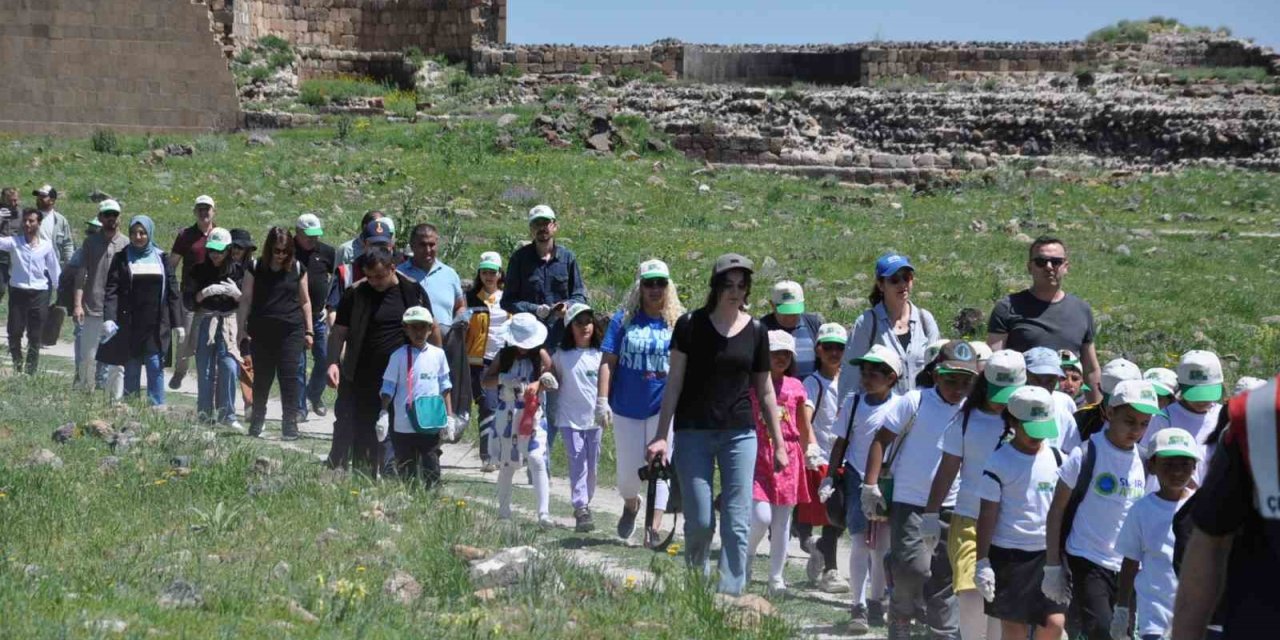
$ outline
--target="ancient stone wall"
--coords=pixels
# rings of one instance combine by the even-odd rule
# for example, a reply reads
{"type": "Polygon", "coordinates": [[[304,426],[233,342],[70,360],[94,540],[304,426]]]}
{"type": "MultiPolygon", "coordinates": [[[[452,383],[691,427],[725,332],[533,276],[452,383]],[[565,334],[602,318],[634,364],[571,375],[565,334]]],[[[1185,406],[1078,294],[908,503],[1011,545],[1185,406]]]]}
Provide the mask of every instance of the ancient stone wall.
{"type": "Polygon", "coordinates": [[[684,46],[674,41],[662,41],[646,46],[620,47],[602,47],[563,45],[505,45],[479,42],[471,51],[471,72],[480,75],[493,75],[501,73],[540,74],[578,73],[585,71],[610,75],[626,69],[643,73],[658,72],[673,77],[682,74],[684,46]]]}
{"type": "Polygon", "coordinates": [[[43,132],[82,135],[100,127],[133,132],[191,132],[235,129],[242,119],[235,87],[208,6],[184,0],[8,0],[0,3],[0,71],[5,97],[0,103],[0,129],[24,133],[43,132]]]}

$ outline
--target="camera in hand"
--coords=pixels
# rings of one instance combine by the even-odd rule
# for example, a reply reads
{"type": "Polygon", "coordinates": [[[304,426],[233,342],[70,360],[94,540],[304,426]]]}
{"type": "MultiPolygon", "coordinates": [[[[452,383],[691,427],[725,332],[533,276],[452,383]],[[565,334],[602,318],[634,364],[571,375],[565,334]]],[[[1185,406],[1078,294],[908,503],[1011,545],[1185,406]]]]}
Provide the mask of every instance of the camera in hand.
{"type": "Polygon", "coordinates": [[[652,463],[643,467],[638,470],[638,475],[642,481],[647,482],[654,480],[664,480],[668,481],[673,479],[673,471],[668,463],[658,458],[652,463]]]}

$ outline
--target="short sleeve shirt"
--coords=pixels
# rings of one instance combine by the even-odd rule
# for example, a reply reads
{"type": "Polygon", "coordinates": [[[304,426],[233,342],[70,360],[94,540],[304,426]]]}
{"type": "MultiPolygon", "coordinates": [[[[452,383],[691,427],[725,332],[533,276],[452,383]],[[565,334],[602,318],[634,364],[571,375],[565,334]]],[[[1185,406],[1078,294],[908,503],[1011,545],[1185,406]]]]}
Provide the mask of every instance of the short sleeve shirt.
{"type": "Polygon", "coordinates": [[[1046,442],[1034,456],[1020,451],[1011,444],[1003,444],[988,457],[982,473],[978,494],[981,501],[995,502],[1000,505],[991,544],[1001,548],[1036,552],[1045,550],[1048,512],[1056,489],[1058,477],[1058,456],[1046,442]]]}
{"type": "Polygon", "coordinates": [[[639,311],[624,325],[625,311],[618,311],[612,318],[603,338],[601,349],[604,353],[616,355],[619,360],[612,374],[610,390],[610,407],[617,415],[636,420],[647,419],[659,413],[668,371],[672,329],[663,318],[653,318],[639,311]]]}
{"type": "Polygon", "coordinates": [[[990,316],[988,329],[990,333],[1007,335],[1005,348],[1023,352],[1035,347],[1045,347],[1057,350],[1069,349],[1078,354],[1085,345],[1094,343],[1095,325],[1091,308],[1088,303],[1071,294],[1065,294],[1061,300],[1050,303],[1038,299],[1028,289],[1008,296],[997,303],[990,316]]]}
{"type": "Polygon", "coordinates": [[[673,332],[672,348],[677,348],[688,356],[683,388],[676,409],[674,424],[675,430],[724,430],[753,429],[755,422],[749,393],[753,374],[768,372],[770,367],[767,333],[758,321],[750,321],[735,335],[727,337],[719,333],[705,310],[699,309],[680,317],[673,332]]]}
{"type": "Polygon", "coordinates": [[[979,486],[987,459],[998,447],[1004,434],[1004,422],[1000,414],[991,415],[975,408],[969,414],[967,427],[964,412],[957,413],[944,434],[941,445],[943,452],[962,459],[960,482],[955,510],[958,515],[977,520],[980,505],[979,486]]]}
{"type": "Polygon", "coordinates": [[[601,351],[594,348],[559,350],[552,354],[552,359],[559,382],[558,402],[554,427],[559,428],[568,428],[576,430],[593,430],[599,428],[595,425],[594,412],[598,386],[598,375],[601,359],[601,351]]]}
{"type": "MultiPolygon", "coordinates": [[[[914,390],[903,396],[894,413],[887,417],[884,427],[900,437],[895,446],[902,447],[892,466],[894,481],[893,501],[920,507],[927,506],[931,486],[942,456],[940,445],[944,433],[954,417],[962,407],[963,403],[948,404],[935,388],[914,390]],[[913,423],[911,430],[904,436],[908,423],[913,423]]],[[[955,506],[958,487],[958,477],[943,502],[944,506],[955,506]]]]}
{"type": "Polygon", "coordinates": [[[206,247],[207,235],[195,224],[182,230],[176,238],[171,251],[172,254],[181,257],[182,261],[181,277],[184,284],[193,266],[204,261],[206,254],[206,247]]]}
{"type": "Polygon", "coordinates": [[[1116,543],[1116,550],[1125,557],[1140,562],[1140,570],[1135,579],[1134,586],[1137,596],[1137,631],[1139,636],[1156,635],[1163,637],[1172,630],[1173,607],[1178,581],[1173,564],[1175,540],[1173,521],[1176,512],[1186,500],[1174,502],[1165,499],[1156,494],[1150,494],[1135,503],[1124,523],[1116,543]]]}
{"type": "Polygon", "coordinates": [[[464,296],[459,275],[454,269],[443,263],[437,261],[429,273],[425,272],[411,261],[406,261],[397,267],[398,271],[417,281],[432,302],[431,312],[436,322],[443,328],[448,328],[453,322],[455,302],[464,296]]]}
{"type": "Polygon", "coordinates": [[[835,425],[840,403],[837,397],[838,385],[836,381],[827,379],[819,372],[815,372],[802,380],[807,398],[806,404],[814,411],[811,424],[817,443],[822,450],[825,458],[829,456],[836,438],[844,435],[843,431],[837,433],[835,425]]]}
{"type": "Polygon", "coordinates": [[[407,410],[400,410],[401,407],[407,407],[410,401],[409,392],[409,375],[407,371],[409,351],[413,352],[413,399],[421,397],[441,396],[451,390],[452,386],[447,359],[442,349],[426,343],[421,350],[414,349],[410,344],[394,351],[389,358],[381,378],[382,384],[381,393],[392,397],[391,407],[394,407],[395,421],[393,426],[394,432],[411,434],[416,432],[410,423],[407,410]]]}
{"type": "MultiPolygon", "coordinates": [[[[1114,548],[1120,529],[1133,504],[1145,495],[1145,471],[1137,446],[1130,450],[1123,450],[1110,443],[1104,431],[1090,437],[1090,446],[1097,451],[1090,487],[1079,504],[1066,544],[1066,552],[1113,571],[1120,571],[1122,558],[1114,548]]],[[[1059,478],[1068,488],[1074,488],[1079,480],[1085,449],[1081,447],[1072,452],[1059,471],[1059,478]]]]}

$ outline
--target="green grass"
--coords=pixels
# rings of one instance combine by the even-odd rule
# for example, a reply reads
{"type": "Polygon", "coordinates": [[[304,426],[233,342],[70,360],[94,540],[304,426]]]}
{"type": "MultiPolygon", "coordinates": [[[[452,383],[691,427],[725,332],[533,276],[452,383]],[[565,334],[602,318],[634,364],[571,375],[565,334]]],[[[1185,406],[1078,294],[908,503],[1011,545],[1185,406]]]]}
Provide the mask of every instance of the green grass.
{"type": "Polygon", "coordinates": [[[1266,69],[1262,67],[1188,67],[1184,68],[1175,68],[1167,70],[1179,83],[1195,83],[1207,81],[1215,81],[1227,84],[1238,84],[1243,82],[1262,83],[1275,83],[1276,79],[1268,74],[1266,69]]]}
{"type": "Polygon", "coordinates": [[[394,90],[389,86],[364,77],[344,76],[329,78],[313,78],[300,82],[300,94],[298,100],[303,104],[314,107],[343,102],[352,98],[382,96],[394,90]]]}
{"type": "Polygon", "coordinates": [[[1171,32],[1212,33],[1224,36],[1231,36],[1231,30],[1226,27],[1211,28],[1207,26],[1194,26],[1183,24],[1178,19],[1159,16],[1154,16],[1144,20],[1122,20],[1089,33],[1086,38],[1087,42],[1106,43],[1146,43],[1153,33],[1171,32]]]}

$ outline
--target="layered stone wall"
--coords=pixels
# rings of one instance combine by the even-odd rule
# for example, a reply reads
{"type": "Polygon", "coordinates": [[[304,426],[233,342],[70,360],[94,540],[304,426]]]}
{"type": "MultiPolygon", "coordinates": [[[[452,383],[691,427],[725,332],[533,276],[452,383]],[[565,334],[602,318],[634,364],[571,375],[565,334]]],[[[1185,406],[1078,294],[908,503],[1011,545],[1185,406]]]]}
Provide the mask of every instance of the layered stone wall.
{"type": "Polygon", "coordinates": [[[613,74],[626,69],[642,73],[657,72],[673,77],[682,74],[684,46],[675,41],[660,41],[648,46],[618,47],[600,47],[550,44],[540,45],[505,45],[490,43],[476,43],[471,52],[471,72],[480,75],[494,75],[502,73],[536,74],[591,73],[613,74]]]}
{"type": "Polygon", "coordinates": [[[101,127],[134,132],[195,132],[233,129],[240,124],[241,113],[234,83],[208,7],[188,0],[8,0],[0,3],[0,76],[4,85],[4,99],[0,101],[0,129],[25,133],[43,132],[82,135],[101,127]]]}

